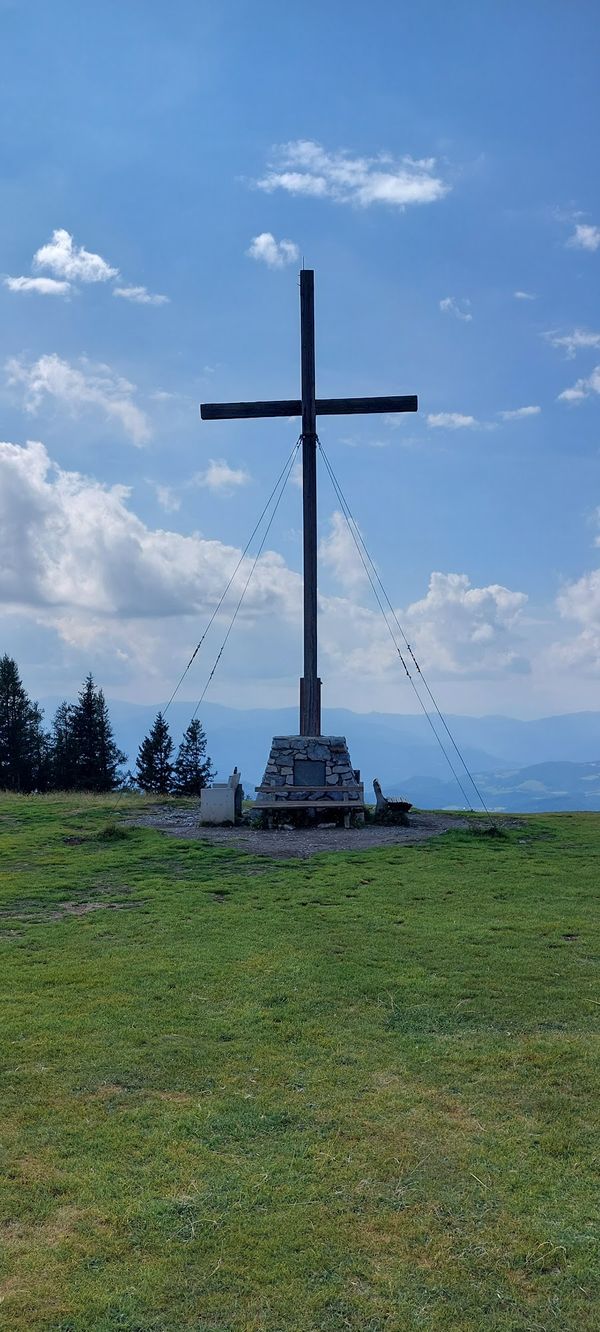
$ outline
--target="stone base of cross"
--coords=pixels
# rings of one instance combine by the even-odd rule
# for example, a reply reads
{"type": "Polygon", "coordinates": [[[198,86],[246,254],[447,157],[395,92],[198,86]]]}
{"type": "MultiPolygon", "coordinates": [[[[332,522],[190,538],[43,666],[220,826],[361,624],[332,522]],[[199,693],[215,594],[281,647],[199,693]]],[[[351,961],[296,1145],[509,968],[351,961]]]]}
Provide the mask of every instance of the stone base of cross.
{"type": "Polygon", "coordinates": [[[270,753],[261,785],[256,788],[257,794],[254,811],[266,815],[268,820],[283,817],[286,821],[291,815],[296,822],[299,815],[312,823],[317,819],[337,823],[342,817],[345,825],[349,827],[351,816],[356,821],[364,821],[364,788],[360,780],[360,773],[352,768],[346,738],[342,736],[302,736],[278,736],[273,739],[270,753]]]}
{"type": "Polygon", "coordinates": [[[302,416],[303,488],[303,587],[304,667],[300,687],[300,736],[317,737],[321,736],[321,684],[317,668],[317,416],[322,415],[349,415],[369,413],[417,412],[418,406],[417,396],[319,399],[315,394],[314,271],[303,269],[300,274],[301,345],[301,399],[219,404],[202,404],[200,410],[203,420],[302,416]]]}

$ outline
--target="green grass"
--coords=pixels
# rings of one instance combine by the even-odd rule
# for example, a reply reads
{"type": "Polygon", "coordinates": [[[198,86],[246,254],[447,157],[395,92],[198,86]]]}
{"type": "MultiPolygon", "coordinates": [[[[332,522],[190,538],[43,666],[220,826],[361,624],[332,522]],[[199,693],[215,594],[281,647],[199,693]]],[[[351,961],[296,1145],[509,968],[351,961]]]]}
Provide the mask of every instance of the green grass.
{"type": "Polygon", "coordinates": [[[599,1325],[594,1160],[598,1091],[593,1036],[600,1010],[594,979],[594,898],[599,880],[600,815],[533,818],[498,841],[456,832],[422,845],[283,862],[261,860],[138,828],[121,837],[121,815],[142,801],[95,798],[0,799],[0,981],[2,1013],[0,1326],[14,1332],[400,1332],[406,1329],[452,1332],[581,1332],[599,1325]]]}

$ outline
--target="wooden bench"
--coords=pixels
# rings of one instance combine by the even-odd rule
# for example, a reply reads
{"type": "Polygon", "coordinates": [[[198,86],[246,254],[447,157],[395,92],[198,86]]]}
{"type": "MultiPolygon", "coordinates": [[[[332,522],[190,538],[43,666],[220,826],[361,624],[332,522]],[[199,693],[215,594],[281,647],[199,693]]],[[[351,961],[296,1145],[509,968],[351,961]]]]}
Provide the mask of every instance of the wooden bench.
{"type": "Polygon", "coordinates": [[[350,789],[333,786],[312,787],[300,786],[275,786],[263,785],[254,788],[258,794],[272,796],[271,800],[254,801],[253,811],[266,811],[270,828],[272,825],[272,815],[274,811],[285,813],[289,810],[313,810],[344,813],[344,827],[350,828],[350,814],[354,811],[364,815],[364,789],[361,783],[354,788],[350,789]],[[298,798],[301,793],[305,799],[298,798]]]}

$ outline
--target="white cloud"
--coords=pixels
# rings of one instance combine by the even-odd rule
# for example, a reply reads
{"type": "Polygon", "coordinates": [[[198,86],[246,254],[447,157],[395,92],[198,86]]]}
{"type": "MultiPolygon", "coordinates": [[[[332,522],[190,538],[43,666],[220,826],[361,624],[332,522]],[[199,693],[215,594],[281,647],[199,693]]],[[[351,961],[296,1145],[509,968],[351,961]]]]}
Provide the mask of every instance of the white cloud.
{"type": "Polygon", "coordinates": [[[577,351],[590,348],[595,349],[600,348],[600,333],[576,327],[571,333],[561,335],[552,330],[546,332],[542,335],[553,347],[564,349],[568,358],[573,360],[577,351]]]}
{"type": "Polygon", "coordinates": [[[531,405],[509,410],[498,412],[502,419],[508,421],[522,419],[538,415],[540,414],[542,409],[539,405],[531,405]]]}
{"type": "Polygon", "coordinates": [[[123,287],[115,287],[112,294],[116,297],[120,297],[134,303],[156,306],[164,305],[169,302],[169,296],[148,292],[145,286],[125,286],[123,287]]]}
{"type": "Polygon", "coordinates": [[[463,298],[459,300],[451,296],[439,300],[439,306],[440,310],[445,313],[452,313],[457,319],[467,322],[471,322],[473,317],[466,307],[470,307],[470,300],[463,298]]]}
{"type": "Polygon", "coordinates": [[[156,483],[152,483],[156,494],[157,499],[162,508],[168,513],[177,512],[181,506],[181,501],[174,489],[166,485],[156,483]]]}
{"type": "Polygon", "coordinates": [[[331,515],[329,533],[319,543],[319,559],[322,565],[330,569],[342,587],[350,591],[363,586],[368,582],[367,575],[344,515],[338,510],[331,515]]]}
{"type": "Polygon", "coordinates": [[[245,485],[250,481],[249,473],[242,469],[231,468],[225,460],[210,459],[206,470],[195,474],[192,484],[208,489],[214,493],[223,494],[229,494],[235,489],[245,485]]]}
{"type": "Polygon", "coordinates": [[[24,276],[12,277],[8,276],[4,280],[4,285],[14,292],[35,292],[42,295],[67,295],[71,290],[70,282],[44,277],[30,277],[24,276]]]}
{"type": "MultiPolygon", "coordinates": [[[[422,668],[433,678],[496,679],[527,673],[529,664],[522,637],[522,614],[527,601],[526,595],[501,586],[473,587],[466,574],[434,572],[431,576],[427,593],[424,598],[396,611],[422,668]]],[[[382,685],[391,680],[402,681],[402,670],[396,650],[380,613],[368,609],[347,597],[320,599],[321,641],[335,673],[342,679],[348,676],[382,685]]]]}
{"type": "Polygon", "coordinates": [[[573,403],[581,402],[592,394],[600,394],[600,365],[597,365],[588,377],[581,378],[576,381],[575,385],[562,391],[558,396],[558,400],[573,403]]]}
{"type": "Polygon", "coordinates": [[[149,422],[145,414],[132,399],[136,387],[113,372],[108,366],[92,364],[82,357],[79,368],[62,359],[56,354],[50,354],[29,365],[17,358],[10,359],[6,365],[9,385],[22,385],[24,390],[24,403],[26,410],[34,414],[39,410],[44,400],[50,398],[64,406],[75,415],[90,407],[98,409],[111,421],[117,421],[137,446],[142,445],[149,437],[151,432],[149,422]]]}
{"type": "Polygon", "coordinates": [[[438,428],[456,429],[474,427],[480,424],[474,416],[453,412],[441,412],[427,414],[426,420],[429,427],[438,428]]]}
{"type": "MultiPolygon", "coordinates": [[[[53,230],[51,240],[35,252],[32,262],[34,273],[48,268],[56,277],[8,277],[4,279],[5,285],[14,291],[33,291],[43,294],[67,295],[71,290],[71,283],[102,283],[120,279],[119,269],[111,266],[101,256],[76,245],[72,236],[65,228],[53,230]]],[[[113,287],[113,295],[137,304],[157,306],[170,302],[166,295],[149,292],[144,285],[126,285],[122,283],[113,287]]]]}
{"type": "MultiPolygon", "coordinates": [[[[100,617],[142,618],[193,614],[213,607],[240,553],[220,542],[147,528],[128,508],[129,489],[120,485],[109,487],[75,472],[64,471],[52,463],[43,444],[34,441],[25,447],[0,443],[0,601],[32,609],[62,609],[69,635],[77,636],[77,622],[88,628],[100,617]]],[[[279,556],[266,553],[261,559],[257,585],[250,603],[276,606],[286,599],[286,579],[300,580],[286,571],[279,556]]],[[[63,620],[56,621],[62,633],[63,620]]]]}
{"type": "Polygon", "coordinates": [[[554,656],[563,664],[593,674],[600,673],[600,569],[595,569],[573,582],[565,585],[557,599],[557,605],[560,615],[567,620],[574,621],[579,627],[579,632],[570,640],[554,644],[554,656]]]}
{"type": "MultiPolygon", "coordinates": [[[[374,437],[370,439],[356,435],[340,437],[340,442],[346,446],[352,448],[369,448],[378,450],[390,447],[390,439],[374,437]]],[[[386,420],[386,424],[393,428],[399,426],[404,417],[399,415],[397,421],[390,415],[386,420]]]]}
{"type": "Polygon", "coordinates": [[[574,233],[567,239],[566,244],[568,247],[582,249],[591,252],[596,251],[600,246],[600,227],[594,225],[582,223],[576,223],[574,233]]]}
{"type": "Polygon", "coordinates": [[[513,292],[514,298],[518,300],[527,301],[533,301],[537,299],[537,297],[535,294],[522,290],[517,290],[513,292]]]}
{"type": "Polygon", "coordinates": [[[288,264],[298,262],[299,258],[299,249],[295,243],[285,238],[278,242],[270,232],[264,232],[253,238],[249,248],[246,252],[249,257],[262,262],[273,268],[281,268],[288,264]]]}
{"type": "MultiPolygon", "coordinates": [[[[0,612],[16,629],[18,623],[27,642],[35,635],[37,660],[62,662],[62,674],[79,675],[91,667],[137,701],[166,697],[186,662],[239,559],[240,550],[200,535],[148,527],[132,512],[129,488],[103,485],[92,478],[54,466],[41,442],[26,445],[0,444],[0,612]]],[[[487,703],[485,681],[493,678],[495,702],[506,682],[527,668],[522,642],[524,594],[499,586],[473,587],[465,574],[433,574],[426,596],[398,612],[424,669],[448,682],[447,689],[469,687],[460,699],[487,703]]],[[[303,580],[275,551],[265,551],[260,557],[236,624],[235,639],[222,661],[212,698],[242,706],[283,704],[296,697],[303,580]]],[[[321,662],[331,698],[364,708],[365,688],[377,689],[379,701],[398,711],[414,702],[379,610],[371,606],[371,591],[357,586],[340,597],[320,597],[321,662]]],[[[205,681],[252,563],[252,556],[244,559],[229,597],[190,679],[192,692],[205,681]]]]}
{"type": "Polygon", "coordinates": [[[290,476],[290,483],[302,492],[303,489],[303,469],[301,461],[296,461],[293,466],[290,476]]]}
{"type": "Polygon", "coordinates": [[[519,624],[527,599],[526,594],[495,584],[484,587],[472,587],[467,574],[433,572],[431,576],[427,595],[407,608],[404,616],[410,639],[422,664],[441,672],[477,673],[522,672],[528,669],[518,638],[519,624]]]}
{"type": "Polygon", "coordinates": [[[104,282],[118,276],[118,269],[112,267],[99,255],[88,251],[82,246],[76,246],[71,234],[66,229],[57,229],[53,231],[51,241],[36,251],[33,260],[33,268],[37,270],[46,268],[61,278],[87,283],[104,282]]]}
{"type": "Polygon", "coordinates": [[[267,193],[282,189],[290,194],[330,198],[339,203],[350,203],[365,207],[377,203],[386,204],[402,209],[410,205],[432,203],[444,197],[451,188],[435,173],[436,163],[434,158],[416,160],[407,155],[396,161],[384,154],[373,157],[355,157],[344,151],[327,152],[318,142],[299,140],[279,146],[275,151],[275,159],[269,166],[266,174],[256,184],[267,193]]]}

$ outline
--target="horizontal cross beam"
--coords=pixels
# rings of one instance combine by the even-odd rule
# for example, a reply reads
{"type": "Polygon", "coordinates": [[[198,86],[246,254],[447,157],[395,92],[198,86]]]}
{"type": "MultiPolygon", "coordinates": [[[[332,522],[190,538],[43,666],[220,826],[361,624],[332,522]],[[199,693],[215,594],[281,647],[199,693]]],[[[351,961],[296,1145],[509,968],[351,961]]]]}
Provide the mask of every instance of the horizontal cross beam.
{"type": "MultiPolygon", "coordinates": [[[[419,409],[417,395],[349,398],[316,399],[316,415],[337,415],[407,412],[415,412],[419,409]]],[[[201,404],[200,412],[202,420],[238,419],[278,417],[297,417],[302,415],[302,400],[273,400],[275,401],[244,402],[223,404],[217,403],[201,404]]]]}

